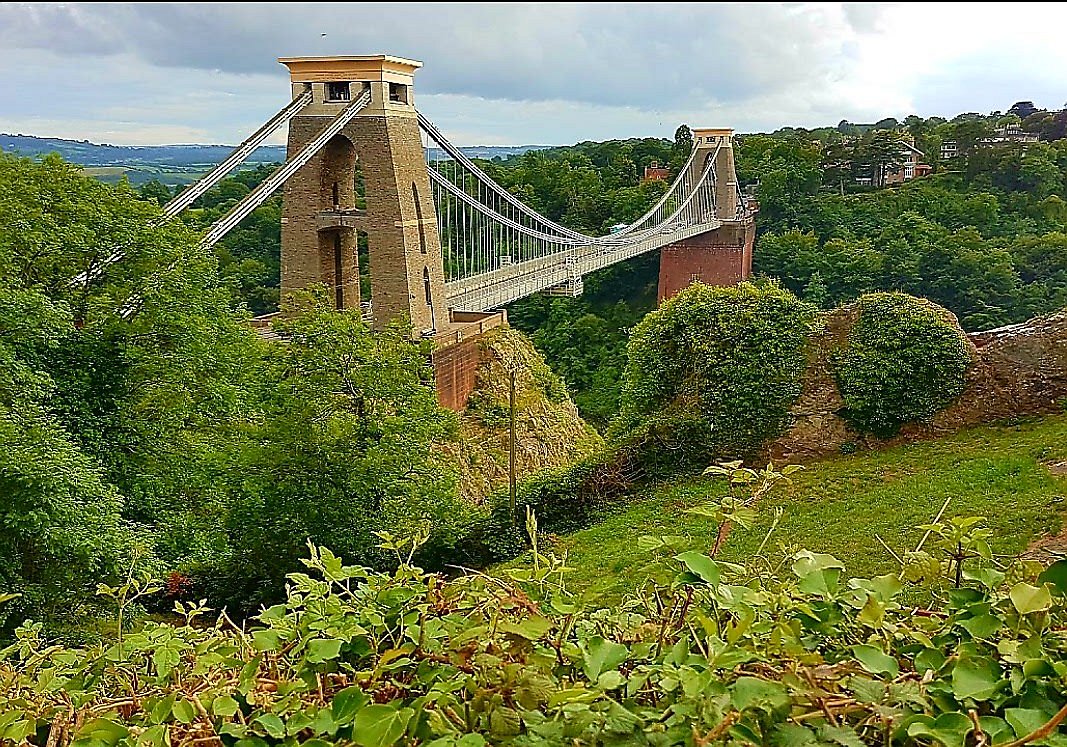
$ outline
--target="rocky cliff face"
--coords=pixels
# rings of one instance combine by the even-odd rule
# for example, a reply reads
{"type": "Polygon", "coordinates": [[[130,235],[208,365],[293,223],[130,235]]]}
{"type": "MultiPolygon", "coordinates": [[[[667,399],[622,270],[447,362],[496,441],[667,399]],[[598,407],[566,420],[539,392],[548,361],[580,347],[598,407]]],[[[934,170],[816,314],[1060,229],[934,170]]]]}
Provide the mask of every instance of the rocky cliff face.
{"type": "Polygon", "coordinates": [[[539,471],[564,465],[602,445],[602,438],[580,416],[562,381],[550,370],[532,344],[521,332],[505,327],[488,332],[479,339],[481,361],[477,374],[477,384],[460,419],[459,439],[445,448],[460,468],[460,494],[472,502],[481,502],[494,491],[508,485],[510,370],[516,371],[516,471],[519,482],[539,471]]]}
{"type": "Polygon", "coordinates": [[[840,415],[843,403],[830,369],[829,358],[833,350],[843,345],[858,315],[855,305],[826,313],[824,329],[812,340],[809,354],[810,362],[804,377],[802,394],[792,409],[793,424],[787,432],[768,446],[769,456],[775,460],[802,461],[846,450],[851,446],[877,447],[944,434],[966,426],[1024,415],[1062,411],[1067,405],[1067,310],[995,330],[967,335],[950,312],[941,310],[966,340],[973,360],[967,374],[967,387],[957,401],[927,422],[910,424],[891,440],[884,440],[852,430],[840,415]]]}

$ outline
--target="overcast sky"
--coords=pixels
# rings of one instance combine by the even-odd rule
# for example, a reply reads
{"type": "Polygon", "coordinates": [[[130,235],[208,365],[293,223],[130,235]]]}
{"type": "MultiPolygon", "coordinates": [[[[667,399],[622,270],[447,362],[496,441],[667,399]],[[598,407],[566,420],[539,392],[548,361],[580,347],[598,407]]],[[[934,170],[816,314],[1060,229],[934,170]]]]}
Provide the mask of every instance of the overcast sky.
{"type": "Polygon", "coordinates": [[[0,4],[0,131],[125,144],[237,143],[283,105],[289,94],[286,69],[275,61],[278,56],[393,53],[425,62],[415,79],[416,105],[457,144],[558,144],[636,136],[672,136],[676,125],[731,126],[744,131],[879,120],[883,117],[1005,110],[1018,99],[1031,99],[1040,107],[1059,108],[1067,101],[1067,3],[998,3],[877,5],[495,4],[4,4],[0,4]]]}

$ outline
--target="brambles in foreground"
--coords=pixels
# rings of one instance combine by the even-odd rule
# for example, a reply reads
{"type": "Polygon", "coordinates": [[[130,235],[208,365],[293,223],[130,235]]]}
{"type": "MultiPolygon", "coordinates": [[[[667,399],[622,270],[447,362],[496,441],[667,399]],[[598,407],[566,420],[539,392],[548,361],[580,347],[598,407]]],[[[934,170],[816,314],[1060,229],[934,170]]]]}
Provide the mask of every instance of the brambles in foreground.
{"type": "MultiPolygon", "coordinates": [[[[841,563],[831,556],[804,551],[786,555],[756,554],[744,565],[724,563],[697,551],[674,555],[669,542],[653,544],[676,573],[672,584],[648,585],[618,607],[590,611],[566,588],[567,561],[535,551],[530,568],[510,570],[506,579],[471,574],[448,582],[409,565],[420,538],[382,537],[400,567],[391,575],[347,565],[325,548],[311,548],[307,574],[291,574],[288,600],[261,613],[260,627],[246,632],[222,617],[213,625],[192,624],[206,610],[182,608],[184,625],[147,624],[116,646],[69,651],[46,646],[36,625],[25,625],[0,666],[0,738],[38,745],[158,745],[208,741],[252,746],[284,742],[447,745],[678,744],[941,744],[945,746],[1057,743],[1067,700],[1064,625],[1067,620],[1067,561],[1041,572],[1025,562],[1000,563],[984,551],[978,522],[934,522],[915,552],[927,552],[942,571],[924,582],[932,601],[921,610],[903,606],[910,572],[846,581],[841,563]]],[[[760,470],[755,479],[765,481],[775,473],[760,470]]],[[[536,522],[527,520],[536,547],[536,522]]]]}

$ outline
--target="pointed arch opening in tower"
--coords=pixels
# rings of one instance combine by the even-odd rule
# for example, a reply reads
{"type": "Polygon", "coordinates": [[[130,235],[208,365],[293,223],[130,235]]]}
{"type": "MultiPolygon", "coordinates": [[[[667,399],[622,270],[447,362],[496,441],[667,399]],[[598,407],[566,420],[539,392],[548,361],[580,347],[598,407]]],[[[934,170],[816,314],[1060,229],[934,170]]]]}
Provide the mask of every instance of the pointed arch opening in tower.
{"type": "Polygon", "coordinates": [[[421,254],[427,254],[426,234],[425,227],[423,220],[423,215],[422,206],[417,185],[414,181],[411,185],[418,229],[421,254]]]}
{"type": "Polygon", "coordinates": [[[355,174],[359,165],[355,146],[345,134],[337,134],[323,148],[321,158],[319,200],[319,212],[334,213],[332,226],[319,228],[319,278],[330,290],[335,307],[339,310],[358,306],[360,301],[356,229],[345,223],[343,216],[356,209],[355,174]]]}

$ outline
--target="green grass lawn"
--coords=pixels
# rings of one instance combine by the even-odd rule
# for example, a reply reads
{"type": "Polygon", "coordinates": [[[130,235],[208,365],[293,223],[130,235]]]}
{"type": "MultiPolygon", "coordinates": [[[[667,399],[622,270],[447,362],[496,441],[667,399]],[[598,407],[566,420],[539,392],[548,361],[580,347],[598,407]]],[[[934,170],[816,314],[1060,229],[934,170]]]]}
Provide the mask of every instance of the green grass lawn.
{"type": "MultiPolygon", "coordinates": [[[[785,513],[765,552],[782,552],[779,546],[830,553],[846,563],[848,575],[867,576],[896,570],[897,564],[874,536],[878,535],[896,551],[914,547],[923,533],[914,526],[931,521],[948,497],[952,498],[945,516],[975,515],[985,517],[993,533],[993,552],[1015,554],[1025,549],[1034,538],[1059,530],[1067,502],[1067,477],[1052,475],[1046,464],[1067,459],[1067,414],[1013,424],[971,429],[940,440],[833,458],[812,464],[792,477],[792,484],[777,488],[760,503],[758,523],[750,530],[734,529],[721,551],[720,558],[738,561],[755,552],[772,522],[772,508],[779,505],[785,513]]],[[[552,539],[554,551],[567,550],[572,588],[599,593],[600,601],[609,602],[658,573],[637,546],[641,535],[685,535],[691,548],[707,550],[713,542],[716,527],[710,520],[684,511],[724,491],[721,479],[698,477],[655,486],[590,529],[552,539]]]]}

